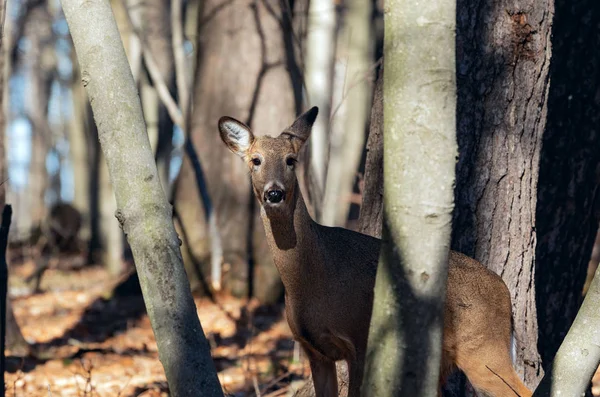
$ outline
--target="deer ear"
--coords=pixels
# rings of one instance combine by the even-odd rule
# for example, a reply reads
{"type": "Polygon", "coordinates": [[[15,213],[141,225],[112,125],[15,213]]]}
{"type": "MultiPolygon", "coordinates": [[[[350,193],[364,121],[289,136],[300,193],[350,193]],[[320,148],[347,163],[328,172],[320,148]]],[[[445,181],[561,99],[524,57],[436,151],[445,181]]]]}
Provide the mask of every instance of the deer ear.
{"type": "Polygon", "coordinates": [[[281,136],[286,136],[290,138],[294,138],[300,141],[299,147],[308,140],[313,125],[318,113],[318,107],[312,107],[311,109],[301,115],[295,120],[293,124],[281,133],[281,136]]]}
{"type": "Polygon", "coordinates": [[[231,151],[241,157],[244,157],[254,141],[254,137],[249,127],[243,123],[230,117],[221,117],[218,123],[219,130],[221,138],[231,151]]]}

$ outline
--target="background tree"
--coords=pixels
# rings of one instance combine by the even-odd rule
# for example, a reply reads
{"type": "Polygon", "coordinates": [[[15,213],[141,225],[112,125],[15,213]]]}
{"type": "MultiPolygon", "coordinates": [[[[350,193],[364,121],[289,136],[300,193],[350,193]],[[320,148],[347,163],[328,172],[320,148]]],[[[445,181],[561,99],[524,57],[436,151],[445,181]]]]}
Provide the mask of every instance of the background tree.
{"type": "Polygon", "coordinates": [[[385,73],[383,83],[384,109],[384,207],[382,249],[375,287],[375,294],[367,354],[367,364],[362,392],[364,396],[419,395],[435,395],[438,389],[446,279],[452,217],[454,173],[456,153],[455,122],[456,96],[454,34],[456,3],[452,1],[433,3],[416,7],[409,2],[398,1],[385,4],[389,9],[385,16],[384,63],[385,73]],[[422,18],[430,22],[423,25],[422,18]]]}
{"type": "Polygon", "coordinates": [[[335,104],[335,113],[330,123],[337,127],[331,131],[330,159],[327,170],[327,181],[323,201],[323,224],[331,226],[345,226],[348,218],[353,190],[363,152],[373,88],[373,56],[375,43],[373,39],[373,6],[371,1],[363,0],[345,0],[344,16],[339,38],[337,55],[340,71],[338,80],[341,84],[339,102],[335,104]],[[341,114],[336,113],[342,108],[341,114]]]}
{"type": "Polygon", "coordinates": [[[325,0],[323,1],[309,1],[307,26],[305,75],[307,107],[317,106],[321,114],[314,123],[309,141],[310,163],[310,174],[314,179],[314,183],[310,185],[313,207],[317,220],[321,220],[321,207],[326,185],[326,181],[329,153],[330,131],[330,118],[332,102],[334,67],[334,62],[336,55],[336,42],[337,20],[336,6],[334,0],[325,0]]]}
{"type": "Polygon", "coordinates": [[[133,79],[110,6],[104,1],[82,2],[75,0],[64,0],[62,4],[81,66],[83,78],[99,129],[100,142],[105,153],[119,208],[117,215],[131,245],[146,305],[158,345],[159,355],[164,367],[172,396],[189,395],[190,390],[209,396],[217,396],[222,394],[208,345],[198,319],[182,263],[177,236],[173,227],[171,209],[160,182],[145,128],[141,107],[133,79]]]}
{"type": "MultiPolygon", "coordinates": [[[[5,304],[5,311],[6,317],[1,319],[7,322],[0,325],[6,338],[5,345],[14,355],[27,355],[29,352],[29,345],[25,340],[15,319],[10,298],[6,290],[0,297],[2,300],[6,299],[5,304]]],[[[4,84],[6,84],[3,73],[0,73],[0,132],[0,172],[0,207],[3,208],[6,202],[7,171],[5,155],[6,151],[5,144],[5,136],[4,132],[6,122],[5,118],[4,105],[5,95],[4,84]]],[[[5,3],[0,2],[0,71],[4,70],[4,64],[7,53],[5,43],[5,16],[6,14],[5,3]]],[[[1,271],[6,279],[1,281],[5,287],[8,279],[8,274],[3,274],[6,267],[6,260],[4,251],[4,258],[0,259],[2,268],[1,271]]],[[[8,240],[8,230],[6,230],[6,237],[8,240]]],[[[4,387],[3,383],[0,387],[4,387]]]]}
{"type": "MultiPolygon", "coordinates": [[[[224,282],[226,289],[239,297],[252,293],[263,302],[274,302],[282,295],[282,286],[270,256],[244,165],[224,153],[227,149],[220,143],[216,123],[222,115],[227,114],[244,121],[258,134],[274,134],[286,125],[300,107],[286,64],[295,64],[292,31],[283,28],[290,25],[291,14],[284,1],[274,6],[267,2],[251,0],[236,3],[205,2],[198,34],[200,54],[195,72],[194,105],[189,136],[204,168],[211,198],[216,208],[218,225],[223,237],[224,259],[224,282]],[[255,265],[254,272],[248,263],[255,265]]],[[[209,239],[203,209],[196,186],[193,167],[188,156],[185,156],[175,189],[174,202],[181,226],[187,262],[188,274],[196,274],[198,265],[209,261],[209,239]]]]}

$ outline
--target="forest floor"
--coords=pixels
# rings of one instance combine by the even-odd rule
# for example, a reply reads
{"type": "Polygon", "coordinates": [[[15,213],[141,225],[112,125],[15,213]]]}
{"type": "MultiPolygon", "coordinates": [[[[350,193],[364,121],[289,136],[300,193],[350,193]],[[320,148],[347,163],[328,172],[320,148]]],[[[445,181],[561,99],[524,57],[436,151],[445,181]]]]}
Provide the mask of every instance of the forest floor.
{"type": "MultiPolygon", "coordinates": [[[[118,397],[139,396],[151,397],[168,395],[164,371],[158,359],[157,347],[141,296],[109,276],[102,267],[88,267],[75,271],[48,270],[44,276],[41,287],[42,293],[31,294],[31,288],[22,281],[34,270],[34,264],[30,261],[11,268],[10,290],[15,315],[24,336],[37,353],[33,357],[19,358],[8,355],[6,380],[7,396],[16,397],[58,396],[118,397]]],[[[289,395],[293,389],[297,389],[310,372],[308,364],[296,348],[283,315],[283,306],[263,307],[230,297],[216,297],[215,302],[205,298],[195,298],[199,317],[212,348],[212,354],[222,386],[230,395],[269,397],[289,395]]]]}

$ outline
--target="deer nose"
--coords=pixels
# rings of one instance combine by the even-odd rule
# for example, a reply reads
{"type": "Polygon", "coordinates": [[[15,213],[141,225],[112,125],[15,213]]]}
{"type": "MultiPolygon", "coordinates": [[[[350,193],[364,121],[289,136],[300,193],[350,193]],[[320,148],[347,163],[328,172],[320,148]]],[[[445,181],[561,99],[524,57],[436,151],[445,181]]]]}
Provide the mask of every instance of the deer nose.
{"type": "Polygon", "coordinates": [[[265,194],[265,201],[267,201],[274,204],[280,202],[284,199],[285,195],[283,190],[277,189],[269,189],[265,194]]]}

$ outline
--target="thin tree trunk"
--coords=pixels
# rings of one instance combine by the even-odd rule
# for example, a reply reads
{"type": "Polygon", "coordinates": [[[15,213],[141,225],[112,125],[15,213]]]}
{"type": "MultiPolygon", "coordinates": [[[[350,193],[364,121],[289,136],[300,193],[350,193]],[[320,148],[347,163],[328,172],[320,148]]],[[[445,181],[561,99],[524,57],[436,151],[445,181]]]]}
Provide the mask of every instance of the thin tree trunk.
{"type": "Polygon", "coordinates": [[[458,90],[457,129],[460,156],[457,163],[456,207],[454,218],[453,248],[476,259],[501,276],[511,292],[516,346],[516,371],[532,389],[543,375],[537,350],[538,338],[535,289],[535,249],[537,241],[536,207],[540,150],[547,112],[548,72],[550,60],[550,31],[554,0],[480,0],[475,2],[459,0],[457,4],[457,77],[458,90]]]}
{"type": "MultiPolygon", "coordinates": [[[[27,355],[29,352],[29,346],[22,335],[18,324],[15,319],[11,304],[11,300],[8,294],[8,269],[6,261],[6,246],[8,239],[10,220],[12,213],[12,208],[9,213],[5,209],[2,218],[3,229],[0,237],[4,252],[0,252],[0,273],[2,273],[0,280],[2,288],[0,292],[0,299],[3,304],[2,316],[0,316],[0,329],[2,329],[2,351],[0,353],[4,359],[4,348],[7,347],[13,355],[27,355]]],[[[10,47],[5,47],[5,26],[6,10],[4,2],[0,2],[0,44],[0,140],[0,207],[4,209],[6,201],[7,183],[7,169],[5,139],[6,117],[5,108],[6,95],[8,91],[4,89],[6,84],[4,71],[5,62],[9,62],[10,47]]],[[[0,370],[3,374],[5,369],[3,365],[0,370]]],[[[4,383],[2,380],[0,387],[4,387],[4,383]]]]}
{"type": "Polygon", "coordinates": [[[373,56],[372,31],[371,26],[372,2],[365,0],[352,0],[347,2],[347,14],[343,27],[343,32],[339,37],[348,43],[342,47],[347,51],[338,54],[339,59],[344,63],[346,67],[342,99],[345,109],[343,117],[342,127],[331,136],[331,149],[329,165],[327,171],[327,183],[323,201],[322,220],[325,225],[334,226],[345,226],[350,208],[352,194],[364,145],[372,94],[372,73],[371,69],[373,56]]]}
{"type": "Polygon", "coordinates": [[[28,80],[25,112],[32,126],[32,147],[31,158],[27,183],[27,194],[29,207],[30,224],[32,228],[38,227],[44,218],[46,213],[45,195],[49,184],[49,176],[46,169],[46,157],[52,146],[52,133],[48,121],[48,105],[50,97],[50,89],[51,77],[48,73],[52,66],[47,64],[47,60],[53,58],[47,52],[52,37],[51,18],[47,9],[48,5],[46,2],[40,2],[30,12],[26,21],[25,36],[30,44],[25,55],[25,65],[28,76],[28,80]]]}
{"type": "Polygon", "coordinates": [[[367,152],[365,168],[365,182],[359,220],[359,232],[376,237],[381,238],[382,229],[383,207],[383,135],[383,67],[381,67],[376,83],[374,93],[370,121],[370,130],[367,145],[367,152]]]}
{"type": "Polygon", "coordinates": [[[115,195],[104,156],[100,151],[99,168],[99,190],[98,194],[99,202],[99,224],[102,252],[101,259],[101,263],[111,275],[116,276],[120,274],[123,269],[124,237],[118,221],[115,216],[117,209],[117,204],[115,200],[115,195]]]}
{"type": "MultiPolygon", "coordinates": [[[[317,106],[321,115],[315,122],[309,139],[310,163],[311,167],[309,172],[314,180],[312,196],[315,208],[320,208],[325,190],[325,183],[327,172],[327,163],[329,155],[329,144],[330,118],[332,94],[333,69],[335,57],[336,27],[336,17],[335,2],[331,0],[321,0],[317,1],[310,1],[308,12],[308,25],[305,74],[307,101],[307,107],[317,106]]],[[[318,213],[322,215],[320,209],[318,213]]]]}
{"type": "Polygon", "coordinates": [[[455,1],[419,3],[398,0],[386,2],[384,60],[384,208],[382,250],[376,279],[374,303],[367,352],[367,364],[362,391],[363,396],[434,396],[438,393],[443,327],[443,317],[452,216],[455,161],[457,153],[455,127],[456,93],[455,70],[455,1]]]}
{"type": "Polygon", "coordinates": [[[140,102],[115,21],[109,4],[101,0],[63,0],[62,5],[70,29],[97,125],[101,144],[108,164],[111,180],[114,186],[118,208],[117,215],[130,243],[147,309],[158,345],[159,356],[164,368],[172,396],[218,396],[222,394],[208,344],[197,316],[196,308],[190,292],[182,262],[178,239],[173,226],[171,209],[161,185],[145,128],[140,102]]]}
{"type": "Polygon", "coordinates": [[[584,396],[589,387],[591,379],[600,363],[600,313],[598,309],[600,305],[600,269],[596,271],[596,275],[571,327],[560,347],[551,365],[539,386],[533,396],[584,396]]]}
{"type": "MultiPolygon", "coordinates": [[[[149,0],[142,2],[129,1],[128,11],[132,17],[133,24],[143,37],[141,41],[148,45],[148,49],[156,60],[160,60],[157,64],[160,75],[173,96],[174,90],[174,68],[170,11],[170,2],[166,0],[149,0]]],[[[173,135],[173,123],[165,107],[159,99],[155,87],[149,85],[142,93],[142,101],[145,116],[152,118],[147,120],[148,132],[155,150],[155,155],[160,178],[165,192],[170,193],[170,183],[169,176],[171,153],[173,149],[172,141],[173,135]]],[[[142,82],[148,81],[142,78],[142,82]]]]}
{"type": "Polygon", "coordinates": [[[91,194],[89,184],[90,169],[92,165],[91,156],[93,155],[90,143],[89,118],[88,110],[89,104],[85,91],[81,83],[80,73],[76,67],[76,58],[74,53],[71,58],[74,66],[71,88],[72,102],[72,113],[69,128],[69,149],[71,165],[73,172],[73,179],[74,193],[73,204],[82,215],[82,227],[79,235],[82,240],[87,241],[91,238],[91,227],[90,223],[91,211],[91,194]]]}

